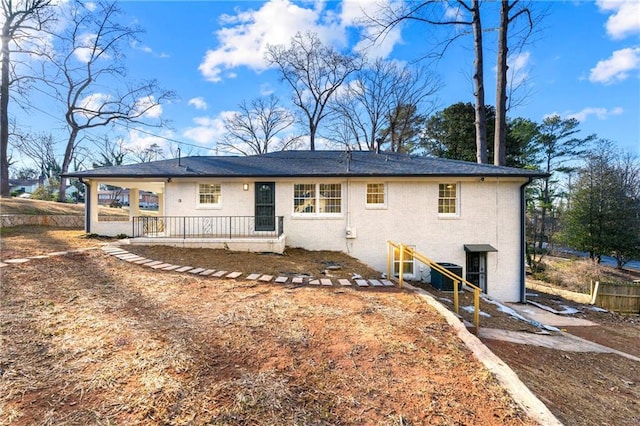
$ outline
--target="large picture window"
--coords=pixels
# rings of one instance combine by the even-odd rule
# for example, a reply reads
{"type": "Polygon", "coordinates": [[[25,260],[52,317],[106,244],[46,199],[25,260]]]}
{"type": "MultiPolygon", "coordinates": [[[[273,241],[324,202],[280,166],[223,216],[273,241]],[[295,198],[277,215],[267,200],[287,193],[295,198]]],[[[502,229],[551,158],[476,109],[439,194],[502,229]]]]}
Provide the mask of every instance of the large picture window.
{"type": "Polygon", "coordinates": [[[339,214],[342,212],[342,199],[341,184],[294,184],[294,213],[304,215],[339,214]]]}
{"type": "Polygon", "coordinates": [[[455,183],[443,183],[439,185],[438,208],[438,214],[443,215],[449,215],[453,216],[459,214],[459,200],[458,193],[459,185],[455,183]]]}
{"type": "Polygon", "coordinates": [[[221,188],[220,184],[198,184],[198,204],[201,206],[216,206],[220,205],[221,201],[221,188]]]}

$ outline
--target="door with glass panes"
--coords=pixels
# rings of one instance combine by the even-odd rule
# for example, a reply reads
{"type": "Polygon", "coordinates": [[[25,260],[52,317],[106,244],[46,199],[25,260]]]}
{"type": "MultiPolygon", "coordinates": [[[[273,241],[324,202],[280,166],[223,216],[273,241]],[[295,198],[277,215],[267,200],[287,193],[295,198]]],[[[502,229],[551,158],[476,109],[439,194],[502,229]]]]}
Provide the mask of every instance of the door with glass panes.
{"type": "Polygon", "coordinates": [[[255,182],[255,231],[275,231],[275,182],[255,182]]]}

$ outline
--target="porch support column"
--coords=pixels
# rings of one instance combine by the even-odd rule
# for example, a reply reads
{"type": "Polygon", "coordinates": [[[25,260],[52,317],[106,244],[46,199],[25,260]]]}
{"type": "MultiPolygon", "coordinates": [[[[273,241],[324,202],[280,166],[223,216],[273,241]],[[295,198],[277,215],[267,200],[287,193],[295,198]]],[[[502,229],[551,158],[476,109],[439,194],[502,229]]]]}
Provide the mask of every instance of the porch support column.
{"type": "Polygon", "coordinates": [[[89,223],[88,232],[94,232],[91,230],[96,228],[92,225],[98,222],[99,209],[98,204],[98,189],[99,185],[96,180],[92,180],[84,183],[90,187],[88,188],[89,196],[88,201],[85,197],[85,202],[89,202],[88,217],[89,223]]]}
{"type": "Polygon", "coordinates": [[[130,188],[129,197],[130,216],[130,220],[133,221],[133,217],[138,216],[139,216],[139,189],[137,188],[130,188]]]}
{"type": "Polygon", "coordinates": [[[166,216],[164,209],[165,207],[165,193],[164,191],[162,192],[157,194],[158,196],[158,215],[161,216],[166,216]]]}

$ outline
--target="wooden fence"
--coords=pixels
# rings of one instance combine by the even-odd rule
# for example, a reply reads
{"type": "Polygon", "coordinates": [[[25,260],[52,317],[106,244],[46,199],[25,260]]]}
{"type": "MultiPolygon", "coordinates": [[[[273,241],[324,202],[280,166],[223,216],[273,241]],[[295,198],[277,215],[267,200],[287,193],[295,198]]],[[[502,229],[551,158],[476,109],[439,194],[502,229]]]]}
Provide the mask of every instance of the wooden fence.
{"type": "Polygon", "coordinates": [[[592,289],[592,299],[596,305],[608,310],[624,314],[640,314],[640,283],[600,283],[596,282],[592,289]]]}

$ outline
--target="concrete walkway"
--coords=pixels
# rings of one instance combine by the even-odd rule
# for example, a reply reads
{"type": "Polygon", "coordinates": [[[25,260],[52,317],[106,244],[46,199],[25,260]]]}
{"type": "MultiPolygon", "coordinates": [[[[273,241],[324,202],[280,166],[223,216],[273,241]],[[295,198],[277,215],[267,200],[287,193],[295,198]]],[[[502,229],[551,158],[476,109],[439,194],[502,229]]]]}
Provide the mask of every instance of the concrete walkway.
{"type": "MultiPolygon", "coordinates": [[[[554,334],[539,334],[487,328],[480,328],[478,337],[516,343],[544,347],[552,349],[570,352],[581,352],[612,353],[639,362],[640,358],[630,354],[575,336],[569,333],[561,331],[554,334]]],[[[536,306],[511,303],[505,304],[527,319],[543,324],[555,327],[580,326],[598,326],[598,324],[581,318],[575,318],[569,315],[559,315],[540,308],[536,306]]]]}

